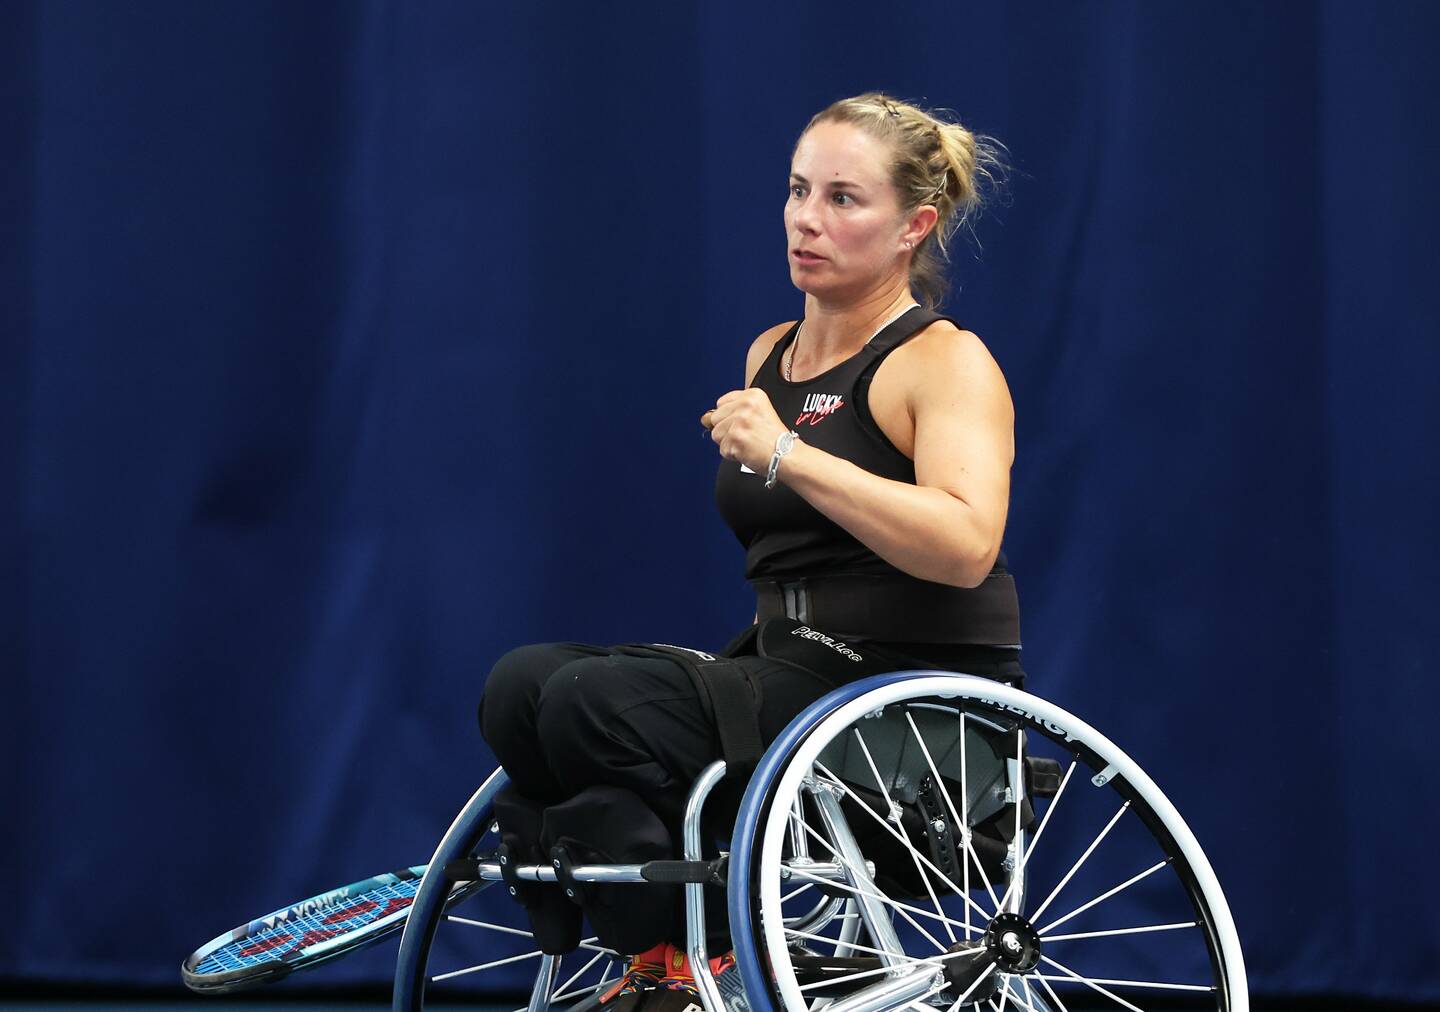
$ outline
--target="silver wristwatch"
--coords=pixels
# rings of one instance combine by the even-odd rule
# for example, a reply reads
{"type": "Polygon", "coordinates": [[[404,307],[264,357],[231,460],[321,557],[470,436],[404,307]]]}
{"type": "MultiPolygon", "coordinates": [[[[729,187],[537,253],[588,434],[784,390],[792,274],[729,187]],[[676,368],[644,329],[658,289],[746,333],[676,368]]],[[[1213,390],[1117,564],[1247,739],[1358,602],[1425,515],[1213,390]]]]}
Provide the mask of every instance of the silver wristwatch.
{"type": "Polygon", "coordinates": [[[770,489],[776,485],[778,469],[781,459],[792,450],[798,434],[791,430],[781,434],[777,439],[774,451],[770,461],[764,487],[770,489]]]}

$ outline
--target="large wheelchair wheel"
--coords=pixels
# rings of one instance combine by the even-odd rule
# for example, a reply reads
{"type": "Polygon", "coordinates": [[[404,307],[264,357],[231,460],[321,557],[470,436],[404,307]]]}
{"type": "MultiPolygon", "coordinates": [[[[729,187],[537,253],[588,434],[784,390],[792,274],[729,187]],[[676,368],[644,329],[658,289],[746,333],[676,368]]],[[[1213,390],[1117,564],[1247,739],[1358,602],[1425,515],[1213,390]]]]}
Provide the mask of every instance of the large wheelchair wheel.
{"type": "Polygon", "coordinates": [[[406,923],[397,960],[392,1003],[395,1012],[416,1012],[428,1002],[452,1001],[473,995],[492,1010],[501,1004],[503,994],[516,996],[512,1007],[518,1012],[526,1010],[538,979],[545,981],[549,1008],[583,1012],[598,1004],[598,997],[623,970],[624,959],[587,937],[576,952],[562,958],[543,955],[535,944],[520,906],[507,895],[503,883],[477,883],[476,895],[446,910],[444,901],[453,884],[446,872],[446,865],[472,858],[487,859],[500,845],[493,819],[493,797],[508,782],[503,770],[496,770],[466,803],[442,839],[428,865],[406,923]]]}
{"type": "Polygon", "coordinates": [[[1051,1012],[1098,1008],[1141,1010],[1182,1007],[1249,1012],[1243,957],[1230,913],[1209,863],[1178,813],[1147,775],[1103,735],[1066,711],[1020,690],[973,676],[914,671],[866,679],[833,692],[799,716],[764,755],[744,797],[730,856],[728,898],[736,958],[750,1012],[874,1012],[894,1008],[1051,1012]],[[806,915],[827,901],[833,916],[818,921],[806,915]]]}

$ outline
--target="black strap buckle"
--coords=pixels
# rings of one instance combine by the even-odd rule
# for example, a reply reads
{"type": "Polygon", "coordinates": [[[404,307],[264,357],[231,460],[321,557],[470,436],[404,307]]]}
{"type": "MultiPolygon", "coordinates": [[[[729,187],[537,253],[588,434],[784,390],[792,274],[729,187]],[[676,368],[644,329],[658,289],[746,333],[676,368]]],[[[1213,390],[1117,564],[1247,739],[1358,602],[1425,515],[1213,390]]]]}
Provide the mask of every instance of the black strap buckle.
{"type": "Polygon", "coordinates": [[[502,879],[510,896],[525,906],[529,906],[529,884],[521,881],[516,871],[517,861],[509,845],[502,843],[496,852],[497,861],[499,865],[502,879]]]}
{"type": "Polygon", "coordinates": [[[783,609],[786,617],[805,623],[810,621],[810,613],[809,596],[807,588],[803,581],[796,582],[782,582],[778,585],[781,592],[783,609]]]}
{"type": "Polygon", "coordinates": [[[564,846],[558,845],[551,849],[550,853],[552,866],[555,870],[557,882],[563,890],[566,897],[579,906],[584,900],[582,885],[573,877],[573,869],[574,865],[564,846]]]}

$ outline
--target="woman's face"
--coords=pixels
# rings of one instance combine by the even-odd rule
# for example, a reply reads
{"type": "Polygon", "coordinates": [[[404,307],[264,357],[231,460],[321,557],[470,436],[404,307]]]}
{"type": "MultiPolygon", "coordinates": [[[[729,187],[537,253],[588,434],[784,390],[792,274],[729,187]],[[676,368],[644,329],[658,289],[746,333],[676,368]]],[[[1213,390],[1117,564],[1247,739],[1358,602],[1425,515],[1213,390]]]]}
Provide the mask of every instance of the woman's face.
{"type": "Polygon", "coordinates": [[[908,251],[903,247],[907,224],[888,176],[889,153],[885,145],[854,125],[822,121],[801,136],[792,160],[789,195],[784,212],[791,279],[805,293],[830,296],[863,295],[906,267],[908,251]]]}

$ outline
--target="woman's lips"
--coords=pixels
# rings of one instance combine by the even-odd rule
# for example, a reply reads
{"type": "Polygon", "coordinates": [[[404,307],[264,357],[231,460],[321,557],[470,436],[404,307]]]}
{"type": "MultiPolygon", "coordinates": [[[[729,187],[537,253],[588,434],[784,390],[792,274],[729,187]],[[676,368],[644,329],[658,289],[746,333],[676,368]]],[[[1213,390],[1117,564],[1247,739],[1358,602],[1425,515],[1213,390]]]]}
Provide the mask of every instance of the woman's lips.
{"type": "Polygon", "coordinates": [[[822,262],[825,258],[807,251],[797,250],[792,252],[792,257],[800,263],[810,264],[822,262]]]}

